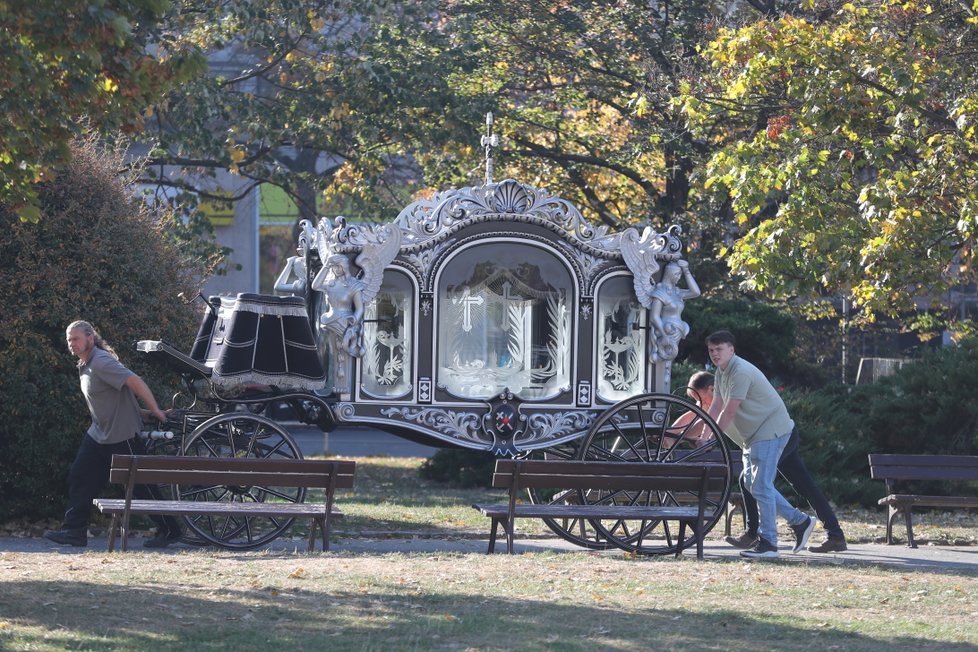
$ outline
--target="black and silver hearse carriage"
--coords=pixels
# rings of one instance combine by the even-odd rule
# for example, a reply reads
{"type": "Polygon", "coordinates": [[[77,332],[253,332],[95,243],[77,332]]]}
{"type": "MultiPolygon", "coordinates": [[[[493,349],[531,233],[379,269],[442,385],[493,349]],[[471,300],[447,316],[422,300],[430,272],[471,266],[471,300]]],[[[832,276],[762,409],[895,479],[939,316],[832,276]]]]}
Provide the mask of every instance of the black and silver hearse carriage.
{"type": "MultiPolygon", "coordinates": [[[[271,403],[288,403],[301,420],[329,431],[341,424],[367,425],[432,446],[477,449],[501,455],[646,462],[730,461],[716,424],[685,396],[685,379],[678,379],[682,391],[670,394],[671,364],[688,327],[681,319],[684,302],[700,292],[684,260],[679,228],[612,231],[588,222],[574,205],[547,191],[510,179],[494,183],[488,156],[486,184],[441,192],[408,205],[392,220],[379,224],[349,223],[341,217],[303,223],[297,249],[275,286],[289,296],[244,295],[210,298],[189,356],[163,341],[142,341],[137,348],[178,370],[189,393],[169,428],[179,434],[169,446],[184,455],[302,457],[288,430],[263,414],[271,403]],[[702,426],[715,436],[703,446],[694,445],[692,431],[702,426]],[[688,411],[688,425],[672,426],[688,411]]],[[[674,553],[679,545],[665,522],[547,521],[560,536],[586,547],[626,546],[633,540],[639,553],[674,553]]],[[[239,527],[192,519],[189,526],[207,541],[231,547],[255,547],[275,538],[289,523],[252,521],[239,527]]],[[[301,490],[223,487],[187,499],[303,501],[301,490]]],[[[575,492],[545,498],[565,501],[684,502],[689,495],[587,495],[575,492]]],[[[715,510],[710,527],[722,516],[727,495],[710,497],[715,510]]]]}

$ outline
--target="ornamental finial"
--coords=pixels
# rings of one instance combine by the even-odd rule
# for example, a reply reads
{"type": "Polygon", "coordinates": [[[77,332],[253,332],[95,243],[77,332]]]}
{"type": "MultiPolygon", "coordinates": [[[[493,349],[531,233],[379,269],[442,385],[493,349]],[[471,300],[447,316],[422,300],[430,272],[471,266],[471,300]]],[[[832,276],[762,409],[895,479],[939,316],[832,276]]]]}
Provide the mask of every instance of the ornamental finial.
{"type": "Polygon", "coordinates": [[[481,144],[485,149],[486,186],[493,182],[493,148],[499,145],[499,136],[493,133],[493,115],[491,111],[486,114],[486,134],[481,137],[481,144]]]}

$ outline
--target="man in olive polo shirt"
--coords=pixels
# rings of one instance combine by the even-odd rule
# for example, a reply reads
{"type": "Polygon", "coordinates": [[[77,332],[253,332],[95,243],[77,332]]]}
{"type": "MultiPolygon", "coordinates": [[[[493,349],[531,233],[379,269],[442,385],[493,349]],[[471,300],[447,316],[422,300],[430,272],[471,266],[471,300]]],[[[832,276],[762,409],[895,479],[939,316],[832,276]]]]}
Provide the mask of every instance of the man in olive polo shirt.
{"type": "Polygon", "coordinates": [[[791,527],[796,539],[793,552],[798,552],[805,547],[815,526],[815,520],[790,504],[774,486],[778,462],[794,428],[794,424],[780,395],[758,368],[735,354],[735,337],[728,331],[717,331],[706,338],[710,359],[716,367],[714,399],[708,411],[723,432],[742,449],[745,484],[758,504],[759,522],[759,538],[754,547],[740,553],[747,558],[778,558],[777,535],[777,515],[783,517],[791,527]]]}

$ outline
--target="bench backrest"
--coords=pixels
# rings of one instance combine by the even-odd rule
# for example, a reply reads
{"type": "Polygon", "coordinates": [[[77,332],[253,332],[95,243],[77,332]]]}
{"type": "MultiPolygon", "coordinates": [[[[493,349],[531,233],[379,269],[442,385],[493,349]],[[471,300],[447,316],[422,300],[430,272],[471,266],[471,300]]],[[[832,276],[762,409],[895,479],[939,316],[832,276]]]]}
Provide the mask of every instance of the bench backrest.
{"type": "Polygon", "coordinates": [[[899,454],[869,454],[870,478],[890,481],[899,480],[978,480],[978,456],[899,454]]]}
{"type": "Polygon", "coordinates": [[[607,462],[558,460],[497,460],[492,486],[496,488],[543,489],[594,489],[648,491],[695,491],[722,492],[727,484],[726,467],[722,464],[713,463],[699,464],[607,462]]]}
{"type": "Polygon", "coordinates": [[[147,455],[143,456],[113,455],[110,471],[110,482],[130,486],[134,484],[177,484],[260,485],[267,486],[344,489],[353,488],[356,461],[347,460],[316,460],[233,458],[147,455]]]}

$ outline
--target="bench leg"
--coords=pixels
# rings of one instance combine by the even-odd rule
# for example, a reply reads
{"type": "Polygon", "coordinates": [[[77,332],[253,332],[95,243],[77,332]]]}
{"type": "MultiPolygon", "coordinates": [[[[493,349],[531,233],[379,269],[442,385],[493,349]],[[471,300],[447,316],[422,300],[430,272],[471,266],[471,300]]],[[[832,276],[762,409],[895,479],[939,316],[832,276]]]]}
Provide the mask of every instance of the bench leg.
{"type": "Polygon", "coordinates": [[[488,547],[487,554],[491,554],[494,552],[498,529],[499,523],[499,519],[495,518],[491,518],[491,529],[489,543],[488,547]]]}
{"type": "Polygon", "coordinates": [[[912,526],[912,508],[909,506],[905,506],[903,510],[904,512],[905,522],[907,534],[907,545],[911,548],[918,548],[914,538],[912,526]]]}
{"type": "Polygon", "coordinates": [[[685,538],[687,523],[685,520],[679,521],[679,528],[677,544],[676,558],[680,557],[682,553],[683,545],[685,538]]]}
{"type": "MultiPolygon", "coordinates": [[[[319,525],[322,537],[322,548],[323,552],[327,552],[329,550],[330,522],[328,518],[325,517],[314,519],[319,525]]],[[[313,531],[316,529],[313,526],[313,531]]]]}
{"type": "Polygon", "coordinates": [[[742,499],[731,497],[727,503],[725,513],[725,536],[732,536],[732,521],[736,513],[739,511],[741,515],[743,523],[743,528],[745,531],[747,527],[746,514],[743,508],[743,504],[742,499]]]}
{"type": "Polygon", "coordinates": [[[118,524],[118,514],[113,514],[111,518],[109,533],[108,544],[108,552],[113,552],[115,543],[118,524]]]}
{"type": "Polygon", "coordinates": [[[888,545],[893,545],[893,535],[892,537],[893,524],[899,513],[897,508],[892,504],[887,506],[888,510],[886,523],[885,542],[888,545]]]}
{"type": "MultiPolygon", "coordinates": [[[[698,520],[688,522],[689,526],[696,543],[696,557],[699,561],[703,559],[703,538],[702,534],[704,524],[698,520]]],[[[681,534],[687,524],[686,522],[681,522],[681,534]]],[[[678,543],[681,550],[684,539],[678,543]]]]}

